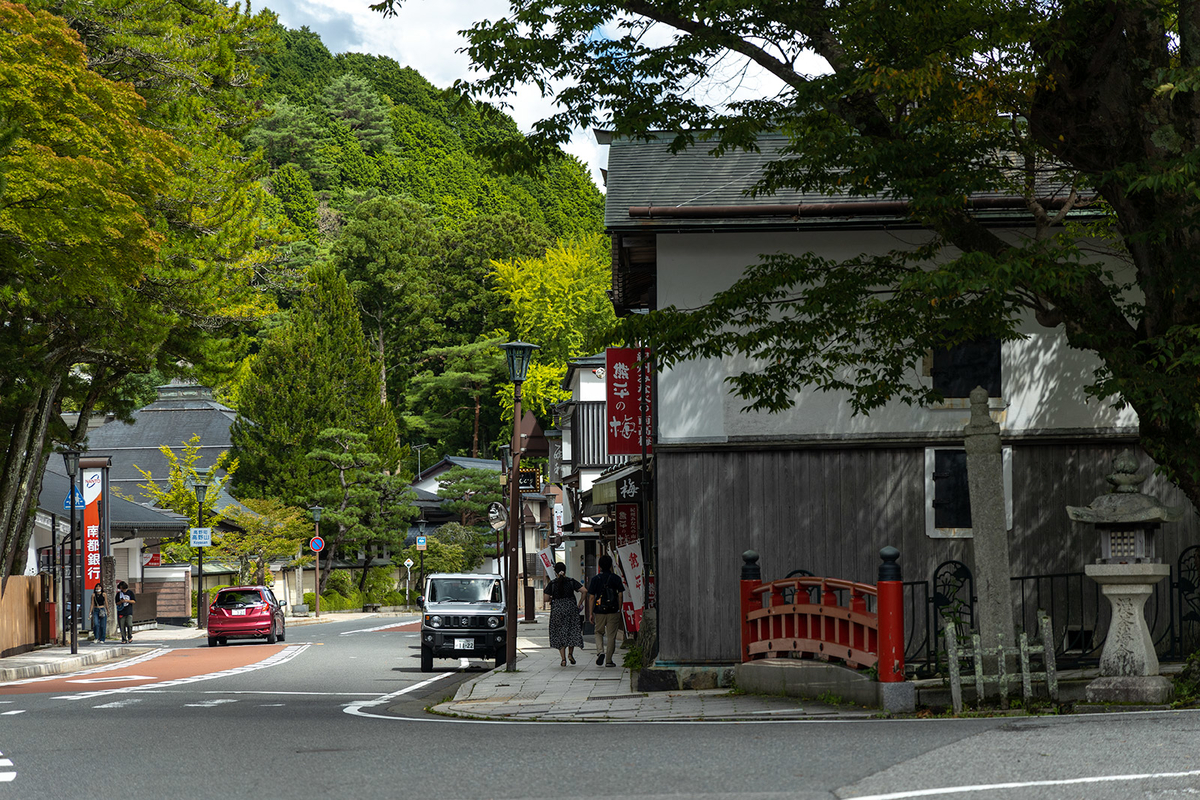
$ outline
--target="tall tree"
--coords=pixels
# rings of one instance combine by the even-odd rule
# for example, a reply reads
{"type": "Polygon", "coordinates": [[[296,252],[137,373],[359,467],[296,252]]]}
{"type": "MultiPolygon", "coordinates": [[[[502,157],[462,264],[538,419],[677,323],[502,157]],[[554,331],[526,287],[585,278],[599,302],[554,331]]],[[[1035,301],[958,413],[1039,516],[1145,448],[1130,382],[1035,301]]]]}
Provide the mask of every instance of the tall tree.
{"type": "MultiPolygon", "coordinates": [[[[165,42],[129,32],[130,19],[108,20],[109,4],[99,3],[71,10],[72,32],[62,19],[27,5],[0,4],[0,81],[7,87],[0,97],[0,172],[4,177],[0,208],[1,315],[0,435],[5,461],[0,481],[0,576],[22,570],[35,502],[51,442],[82,443],[90,411],[99,405],[123,415],[131,410],[126,376],[158,368],[177,373],[180,360],[202,364],[211,337],[258,313],[265,303],[249,284],[270,271],[254,258],[265,230],[254,217],[262,197],[255,189],[233,184],[246,166],[233,166],[222,179],[209,180],[208,170],[232,164],[231,143],[214,121],[218,108],[228,121],[247,117],[237,72],[253,47],[257,20],[213,2],[213,16],[184,36],[193,46],[173,53],[175,70],[156,74],[132,53],[161,55],[165,42]],[[70,431],[59,416],[63,408],[81,411],[78,425],[70,431]],[[225,52],[219,65],[207,44],[225,52]],[[214,87],[218,73],[227,83],[214,87]]],[[[174,32],[189,31],[189,21],[174,16],[174,32]]]]}
{"type": "Polygon", "coordinates": [[[482,338],[476,342],[456,347],[434,348],[426,352],[423,360],[428,367],[410,380],[406,399],[408,410],[403,422],[414,435],[438,442],[443,452],[468,452],[478,458],[481,445],[491,440],[484,426],[485,416],[495,407],[489,400],[498,386],[507,380],[506,364],[497,346],[503,342],[500,338],[482,338]]]}
{"type": "Polygon", "coordinates": [[[677,148],[704,142],[717,156],[730,148],[755,148],[762,132],[779,130],[788,140],[756,189],[763,194],[782,188],[900,202],[909,221],[935,233],[928,245],[828,262],[808,256],[766,258],[706,308],[690,312],[673,310],[627,326],[628,337],[652,334],[663,362],[740,352],[759,366],[734,378],[733,389],[758,409],[783,409],[801,386],[845,390],[859,412],[896,399],[919,403],[937,399],[930,389],[907,379],[926,351],[989,335],[1012,339],[1024,319],[1063,330],[1071,347],[1095,354],[1101,365],[1085,381],[1086,392],[1130,406],[1139,416],[1141,446],[1200,508],[1200,280],[1195,173],[1200,151],[1200,6],[1117,0],[1109,3],[958,0],[797,4],[781,0],[728,2],[511,0],[509,15],[472,26],[468,49],[482,77],[466,89],[503,100],[526,82],[555,92],[556,110],[522,142],[504,141],[507,156],[526,159],[565,139],[572,129],[602,124],[627,137],[672,130],[677,148]],[[1023,199],[1031,235],[1005,239],[978,214],[971,197],[998,194],[1023,199]],[[762,73],[771,89],[745,98],[714,90],[730,73],[720,62],[762,73]],[[1094,196],[1108,217],[1089,232],[1063,228],[1068,211],[1094,196]]]}
{"type": "Polygon", "coordinates": [[[293,505],[309,506],[317,492],[333,487],[329,469],[306,456],[316,448],[320,432],[328,428],[342,428],[366,435],[371,451],[380,461],[382,470],[395,471],[401,459],[395,420],[390,409],[381,402],[378,364],[367,346],[353,294],[345,280],[328,265],[315,268],[310,289],[291,310],[287,322],[269,334],[252,362],[249,376],[240,388],[238,414],[231,429],[233,450],[241,465],[233,483],[240,496],[275,497],[293,505]]]}
{"type": "Polygon", "coordinates": [[[349,73],[331,81],[325,88],[322,97],[326,112],[341,122],[351,131],[365,153],[374,154],[381,152],[390,146],[392,133],[388,109],[385,103],[364,78],[349,73]]]}
{"type": "Polygon", "coordinates": [[[431,289],[432,276],[436,270],[434,259],[437,248],[437,232],[425,209],[414,203],[397,198],[376,198],[363,203],[354,210],[331,250],[332,263],[343,273],[354,293],[380,369],[381,401],[387,402],[389,377],[393,386],[402,386],[411,375],[412,354],[424,349],[423,343],[438,339],[438,299],[431,289]]]}
{"type": "MultiPolygon", "coordinates": [[[[552,404],[567,399],[569,394],[560,387],[569,360],[581,356],[615,324],[615,315],[607,292],[611,285],[608,247],[603,236],[596,235],[572,242],[560,242],[538,257],[492,262],[495,291],[505,299],[512,317],[512,336],[539,345],[522,392],[529,406],[544,415],[552,404]]],[[[512,406],[512,387],[502,383],[500,392],[507,410],[512,406]]]]}

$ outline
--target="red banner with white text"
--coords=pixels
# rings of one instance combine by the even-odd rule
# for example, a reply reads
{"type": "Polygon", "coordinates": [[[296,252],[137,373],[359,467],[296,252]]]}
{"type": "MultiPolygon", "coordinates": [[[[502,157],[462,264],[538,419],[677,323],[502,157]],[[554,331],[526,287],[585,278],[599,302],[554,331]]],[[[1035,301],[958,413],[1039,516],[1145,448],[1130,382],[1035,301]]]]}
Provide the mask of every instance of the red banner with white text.
{"type": "Polygon", "coordinates": [[[652,410],[651,384],[647,350],[631,348],[607,348],[606,353],[605,379],[606,383],[606,414],[607,446],[609,455],[641,455],[644,445],[646,454],[651,452],[652,432],[651,428],[652,410]]]}

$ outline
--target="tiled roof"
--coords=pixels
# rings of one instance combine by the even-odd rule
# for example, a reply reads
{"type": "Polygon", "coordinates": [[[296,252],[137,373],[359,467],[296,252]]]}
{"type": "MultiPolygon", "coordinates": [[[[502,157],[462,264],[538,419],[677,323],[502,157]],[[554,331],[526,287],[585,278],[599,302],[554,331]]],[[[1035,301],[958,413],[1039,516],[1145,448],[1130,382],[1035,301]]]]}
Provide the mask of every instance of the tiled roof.
{"type": "MultiPolygon", "coordinates": [[[[861,205],[885,198],[821,194],[784,188],[771,195],[750,196],[747,192],[758,182],[767,163],[779,160],[788,139],[781,134],[760,134],[758,152],[731,150],[718,157],[709,154],[714,144],[702,141],[677,154],[670,153],[670,137],[648,141],[612,138],[609,147],[605,215],[605,228],[614,231],[673,229],[711,229],[715,227],[794,227],[798,224],[827,224],[852,215],[857,222],[886,221],[904,217],[895,210],[850,210],[849,204],[861,205]],[[690,218],[631,216],[631,207],[663,209],[718,207],[748,207],[785,206],[847,205],[847,213],[828,212],[795,218],[786,215],[690,218]]],[[[980,202],[1013,201],[1014,209],[1002,212],[1002,216],[1028,215],[1020,202],[999,193],[981,193],[972,199],[980,202]]],[[[1050,197],[1062,186],[1048,187],[1042,196],[1050,197]]],[[[606,135],[600,139],[601,143],[610,141],[606,135]]]]}

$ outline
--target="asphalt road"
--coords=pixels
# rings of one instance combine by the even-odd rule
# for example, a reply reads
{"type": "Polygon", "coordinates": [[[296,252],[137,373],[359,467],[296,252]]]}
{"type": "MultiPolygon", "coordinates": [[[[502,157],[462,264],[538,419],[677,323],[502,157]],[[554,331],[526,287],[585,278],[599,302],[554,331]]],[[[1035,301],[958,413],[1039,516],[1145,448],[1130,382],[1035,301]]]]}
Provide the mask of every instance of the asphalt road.
{"type": "Polygon", "coordinates": [[[436,662],[439,673],[420,674],[415,632],[379,627],[384,619],[291,628],[286,643],[271,647],[253,642],[210,649],[199,643],[172,643],[168,653],[105,670],[0,688],[0,753],[0,798],[291,798],[566,798],[601,797],[792,798],[907,797],[1116,800],[1200,796],[1200,717],[1194,712],[968,720],[610,724],[488,723],[430,717],[423,709],[445,699],[484,662],[464,669],[449,662],[436,662]]]}

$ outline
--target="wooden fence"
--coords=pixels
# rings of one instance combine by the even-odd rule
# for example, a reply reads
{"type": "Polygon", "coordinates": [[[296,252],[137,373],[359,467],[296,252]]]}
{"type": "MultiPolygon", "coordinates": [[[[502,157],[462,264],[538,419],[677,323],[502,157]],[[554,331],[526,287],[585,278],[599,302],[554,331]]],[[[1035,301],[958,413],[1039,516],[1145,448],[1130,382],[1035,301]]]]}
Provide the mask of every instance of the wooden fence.
{"type": "Polygon", "coordinates": [[[41,576],[11,576],[5,581],[0,581],[0,657],[13,655],[33,649],[38,644],[47,642],[49,635],[43,628],[40,610],[43,597],[43,580],[41,576]]]}

